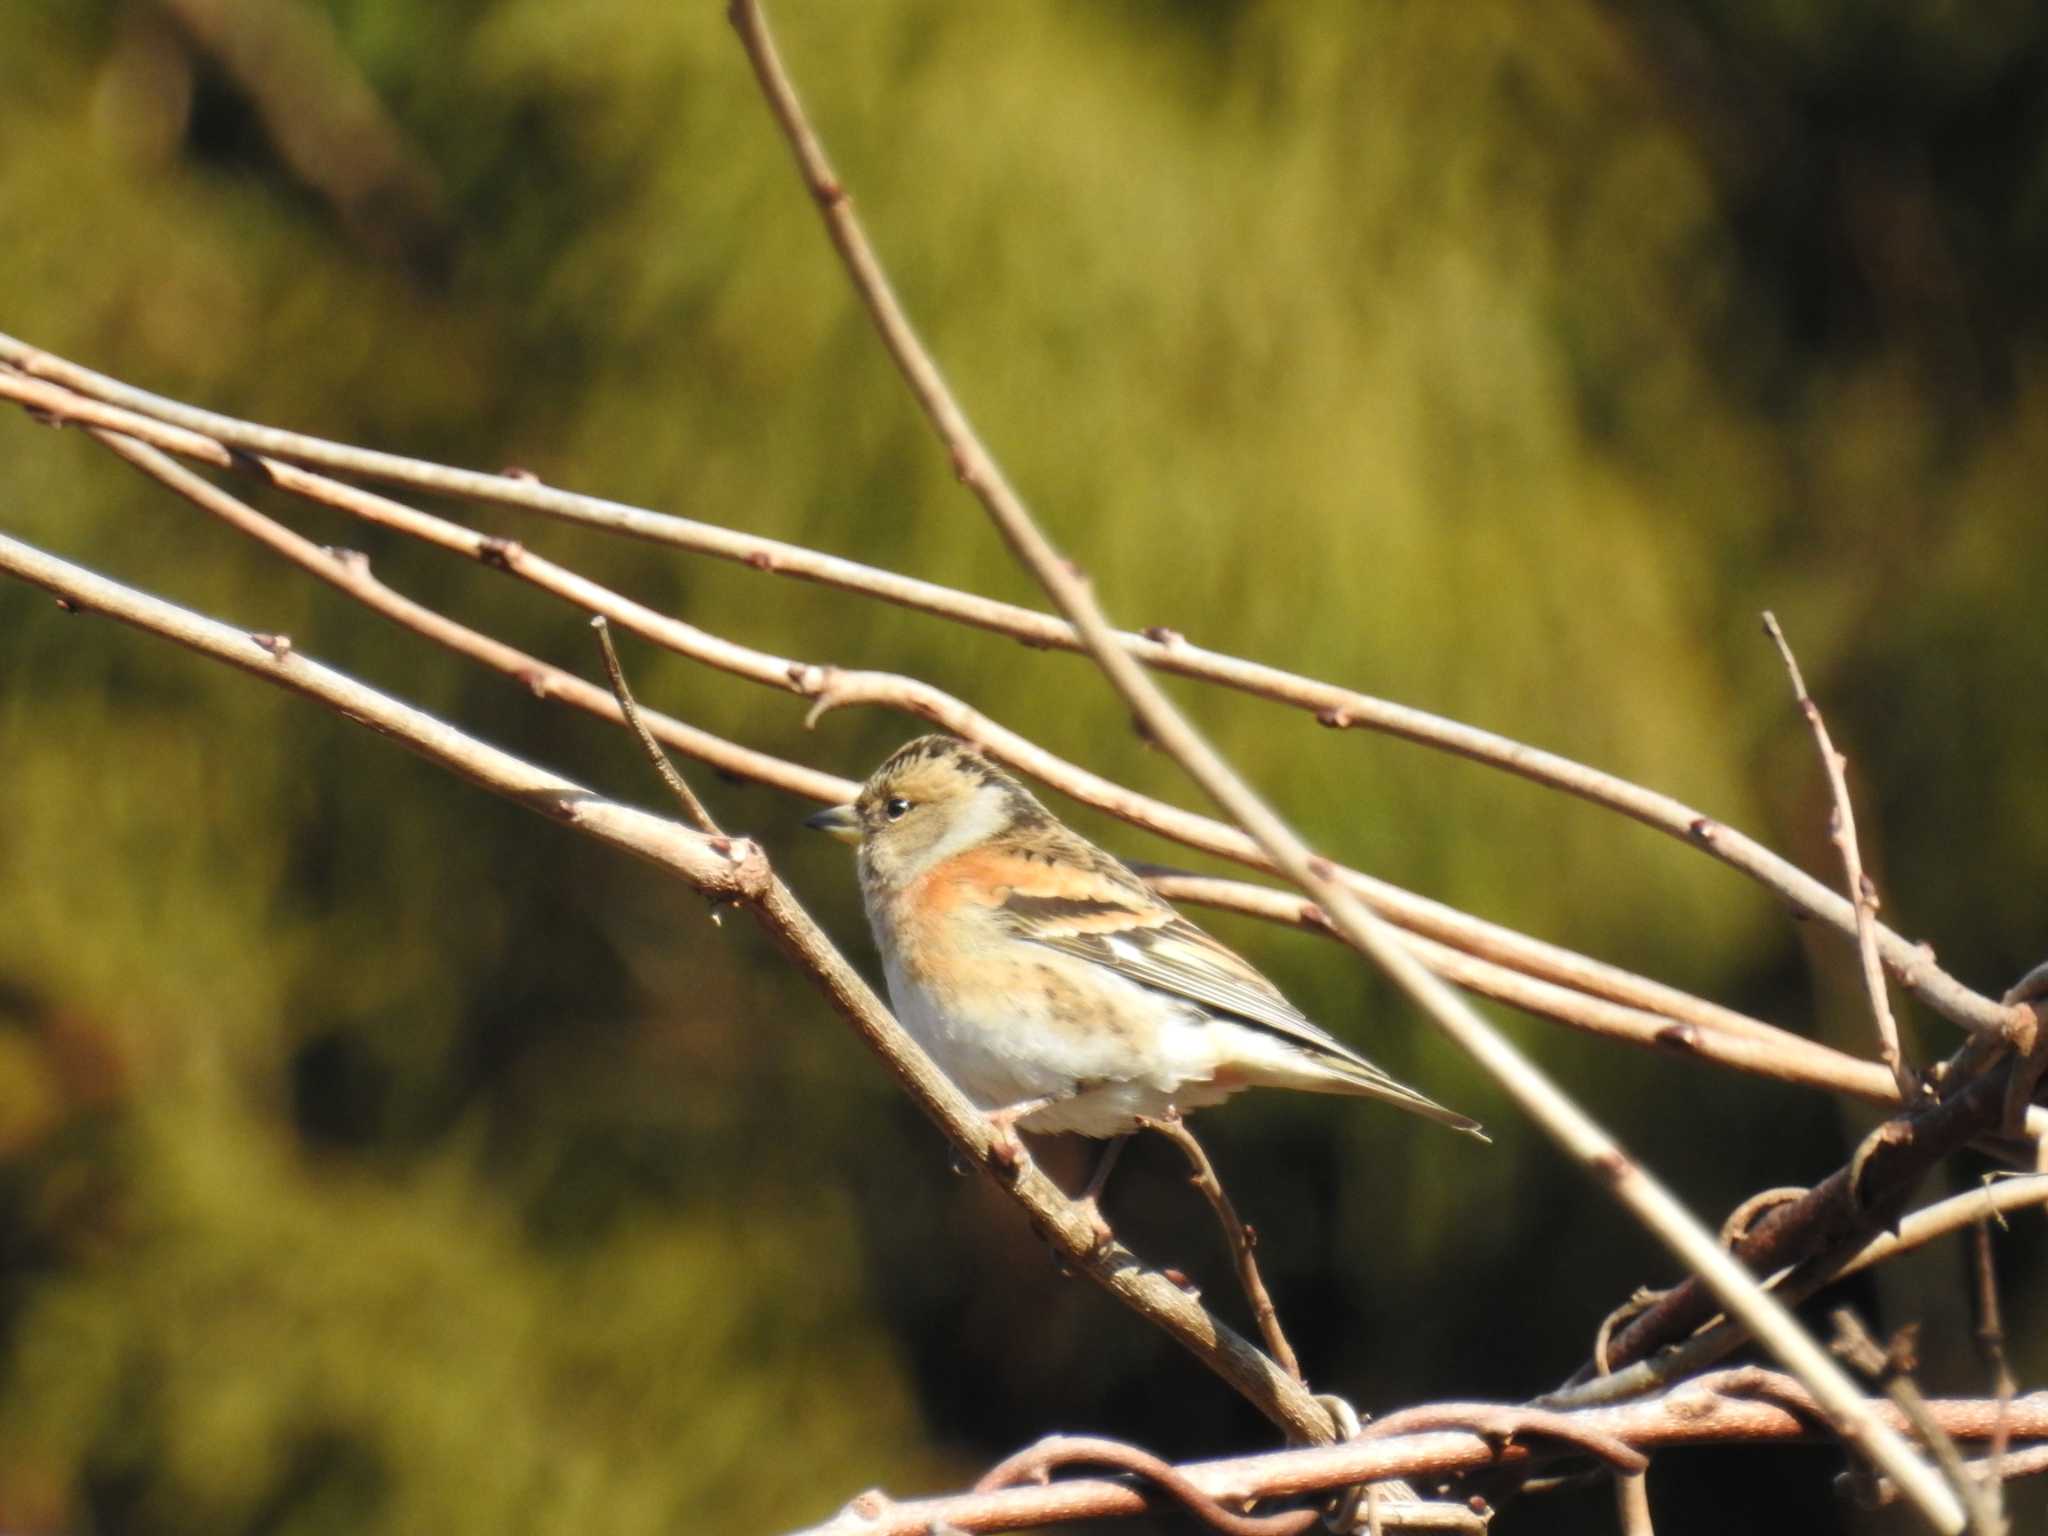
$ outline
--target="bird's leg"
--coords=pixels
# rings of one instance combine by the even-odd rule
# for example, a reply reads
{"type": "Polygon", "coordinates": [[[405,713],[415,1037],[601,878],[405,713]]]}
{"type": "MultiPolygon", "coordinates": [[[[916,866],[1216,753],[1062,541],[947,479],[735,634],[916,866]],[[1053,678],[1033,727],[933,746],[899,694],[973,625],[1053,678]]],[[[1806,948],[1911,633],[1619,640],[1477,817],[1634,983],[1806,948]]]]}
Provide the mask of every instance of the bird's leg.
{"type": "Polygon", "coordinates": [[[1095,1247],[1098,1251],[1108,1246],[1114,1239],[1114,1233],[1101,1212],[1099,1200],[1111,1173],[1130,1137],[1126,1134],[1110,1139],[1102,1149],[1092,1173],[1077,1202],[1093,1229],[1095,1247]]]}
{"type": "Polygon", "coordinates": [[[1014,1129],[1018,1121],[1057,1102],[1055,1097],[1041,1096],[987,1111],[987,1118],[993,1131],[991,1153],[993,1160],[1005,1171],[1014,1175],[1028,1156],[1014,1129]]]}

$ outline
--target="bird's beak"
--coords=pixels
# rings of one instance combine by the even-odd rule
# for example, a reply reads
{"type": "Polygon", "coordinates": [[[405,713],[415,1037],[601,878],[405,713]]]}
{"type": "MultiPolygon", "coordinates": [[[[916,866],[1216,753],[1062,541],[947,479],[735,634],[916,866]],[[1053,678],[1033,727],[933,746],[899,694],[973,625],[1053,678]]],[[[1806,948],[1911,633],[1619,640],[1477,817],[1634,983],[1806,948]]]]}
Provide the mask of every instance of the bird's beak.
{"type": "Polygon", "coordinates": [[[819,812],[805,819],[803,825],[811,829],[823,832],[845,842],[857,844],[861,838],[861,828],[852,804],[842,804],[819,812]]]}

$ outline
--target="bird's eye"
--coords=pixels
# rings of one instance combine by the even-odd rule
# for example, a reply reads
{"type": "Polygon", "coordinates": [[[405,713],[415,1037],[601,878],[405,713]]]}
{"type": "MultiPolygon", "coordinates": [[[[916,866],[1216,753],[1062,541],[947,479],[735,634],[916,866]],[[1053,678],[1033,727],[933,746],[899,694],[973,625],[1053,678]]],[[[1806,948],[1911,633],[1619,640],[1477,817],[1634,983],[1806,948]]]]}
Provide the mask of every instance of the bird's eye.
{"type": "Polygon", "coordinates": [[[891,821],[898,820],[912,809],[912,802],[902,797],[892,797],[885,804],[884,808],[887,819],[891,821]]]}

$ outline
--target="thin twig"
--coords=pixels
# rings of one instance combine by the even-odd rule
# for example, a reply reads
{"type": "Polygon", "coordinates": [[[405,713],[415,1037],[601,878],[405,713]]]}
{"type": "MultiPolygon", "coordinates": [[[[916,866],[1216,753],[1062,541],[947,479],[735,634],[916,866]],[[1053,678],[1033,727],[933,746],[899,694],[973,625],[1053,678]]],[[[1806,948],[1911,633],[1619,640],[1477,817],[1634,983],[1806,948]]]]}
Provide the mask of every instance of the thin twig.
{"type": "MultiPolygon", "coordinates": [[[[0,358],[28,377],[0,378],[0,393],[44,412],[53,408],[32,393],[36,381],[54,381],[95,399],[255,456],[316,466],[444,495],[489,502],[626,534],[857,593],[1010,636],[1028,645],[1073,651],[1084,649],[1074,627],[1058,618],[767,538],[539,484],[528,477],[475,472],[293,433],[186,405],[108,377],[0,333],[0,358]]],[[[1371,729],[1509,772],[1629,816],[1707,853],[1766,887],[1793,909],[1855,936],[1854,907],[1822,883],[1737,830],[1671,797],[1537,748],[1465,724],[1198,646],[1169,631],[1118,635],[1119,642],[1147,665],[1310,711],[1326,726],[1371,729]]],[[[2003,1033],[2011,1020],[2006,1008],[1946,975],[1927,948],[1879,926],[1883,960],[1909,991],[1937,1013],[1970,1030],[2003,1033]]],[[[59,404],[51,420],[91,420],[88,412],[59,404]]],[[[141,437],[147,431],[108,415],[97,419],[141,437]]],[[[203,451],[189,438],[170,452],[203,451]]]]}
{"type": "Polygon", "coordinates": [[[1241,1285],[1269,1354],[1298,1381],[1306,1382],[1295,1352],[1284,1334],[1276,1308],[1263,1281],[1254,1253],[1256,1241],[1253,1231],[1243,1223],[1225,1191],[1207,1154],[1177,1112],[1159,1118],[1141,1118],[1139,1123],[1175,1144],[1190,1164],[1190,1184],[1204,1196],[1216,1214],[1230,1248],[1241,1285]]]}
{"type": "Polygon", "coordinates": [[[1796,658],[1773,612],[1763,613],[1763,627],[1778,649],[1791,680],[1797,705],[1811,728],[1833,799],[1831,835],[1840,855],[1853,908],[1862,976],[1878,1038],[1880,1058],[1897,1080],[1901,1103],[1913,1104],[1921,1091],[1918,1076],[1904,1056],[1880,958],[1876,915],[1879,903],[1875,887],[1863,867],[1851,798],[1846,779],[1847,758],[1834,747],[1819,707],[1808,692],[1796,658]]]}
{"type": "MultiPolygon", "coordinates": [[[[1981,1480],[1997,1479],[1988,1485],[1996,1489],[2001,1497],[2006,1483],[2048,1473],[2048,1445],[2036,1445],[2024,1450],[2010,1453],[2001,1453],[1963,1463],[1970,1475],[1981,1480]]],[[[1895,1486],[1887,1479],[1879,1478],[1872,1491],[1879,1506],[1895,1502],[1898,1496],[1895,1486]]]]}
{"type": "Polygon", "coordinates": [[[721,836],[721,830],[700,799],[681,776],[645,723],[626,679],[604,616],[592,617],[591,626],[597,637],[609,682],[629,728],[639,742],[659,776],[693,823],[708,835],[721,836]]]}
{"type": "MultiPolygon", "coordinates": [[[[2001,1408],[2000,1419],[1992,1437],[1987,1480],[2001,1522],[2004,1518],[2002,1490],[2006,1474],[2003,1465],[2009,1441],[2009,1428],[2005,1417],[2017,1387],[2006,1353],[1990,1218],[1979,1217],[1972,1230],[1972,1249],[1977,1305],[1976,1339],[1992,1378],[1994,1394],[2001,1408]]],[[[2034,1181],[2048,1185],[2048,1178],[2037,1175],[2034,1181]]]]}
{"type": "Polygon", "coordinates": [[[743,901],[955,1146],[1017,1200],[1074,1271],[1086,1275],[1188,1349],[1284,1431],[1310,1440],[1330,1435],[1327,1413],[1301,1385],[1162,1274],[1113,1241],[1101,1245],[1095,1221],[1032,1164],[1012,1165],[999,1154],[986,1119],[909,1036],[771,870],[763,851],[749,839],[708,837],[680,824],[602,799],[572,782],[527,764],[300,655],[285,637],[239,631],[121,585],[0,534],[0,571],[50,591],[72,612],[103,613],[312,698],[478,784],[675,873],[705,895],[743,901]]]}
{"type": "Polygon", "coordinates": [[[1613,1482],[1621,1536],[1656,1536],[1647,1490],[1647,1474],[1643,1472],[1615,1474],[1613,1482]]]}
{"type": "Polygon", "coordinates": [[[756,0],[733,0],[731,16],[833,240],[891,353],[951,457],[957,475],[980,500],[1002,538],[1074,628],[1151,741],[1170,754],[1287,877],[1315,898],[1341,933],[1379,966],[1564,1149],[1711,1287],[1731,1314],[1744,1319],[1764,1346],[1812,1389],[1840,1434],[1893,1477],[1936,1530],[1958,1532],[1965,1517],[1953,1494],[1814,1341],[1656,1180],[1629,1159],[1611,1137],[1394,937],[1391,928],[1334,878],[1334,865],[1314,854],[1195,731],[1110,627],[1085,578],[1054,549],[973,428],[901,311],[786,77],[756,0]]]}
{"type": "Polygon", "coordinates": [[[1908,1425],[1926,1446],[1969,1514],[1969,1529],[1976,1536],[2005,1536],[2005,1524],[1996,1507],[1967,1469],[1953,1438],[1941,1427],[1913,1378],[1916,1328],[1901,1330],[1888,1347],[1880,1346],[1850,1307],[1841,1307],[1830,1314],[1836,1333],[1831,1348],[1878,1384],[1898,1407],[1908,1425]]]}

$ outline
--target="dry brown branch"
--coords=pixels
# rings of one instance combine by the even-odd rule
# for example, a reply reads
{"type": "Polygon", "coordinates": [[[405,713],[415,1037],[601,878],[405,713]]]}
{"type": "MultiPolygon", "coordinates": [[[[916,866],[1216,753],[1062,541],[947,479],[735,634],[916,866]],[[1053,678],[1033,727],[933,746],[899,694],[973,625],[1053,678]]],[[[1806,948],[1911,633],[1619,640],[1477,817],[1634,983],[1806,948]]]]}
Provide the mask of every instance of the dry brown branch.
{"type": "Polygon", "coordinates": [[[1842,860],[1849,896],[1853,906],[1861,971],[1877,1035],[1881,1060],[1897,1080],[1900,1103],[1913,1104],[1921,1091],[1918,1077],[1903,1053],[1878,950],[1876,915],[1879,903],[1874,885],[1864,870],[1846,775],[1847,758],[1835,748],[1818,705],[1811,697],[1791,647],[1773,613],[1763,613],[1764,628],[1778,650],[1789,675],[1797,704],[1813,734],[1833,801],[1830,833],[1842,860]]]}
{"type": "Polygon", "coordinates": [[[1818,1399],[1838,1433],[1899,1485],[1905,1496],[1938,1531],[1959,1531],[1965,1516],[1953,1493],[1806,1332],[1652,1176],[1628,1158],[1614,1140],[1395,938],[1392,929],[1335,879],[1334,865],[1313,853],[1197,733],[1110,627],[1086,579],[1054,549],[971,426],[898,305],[776,54],[758,2],[733,0],[730,13],[765,92],[861,298],[949,454],[959,479],[976,495],[1005,542],[1071,624],[1150,740],[1168,753],[1291,881],[1314,897],[1346,939],[1380,966],[1417,1005],[1479,1064],[1552,1139],[1674,1253],[1818,1399]]]}
{"type": "MultiPolygon", "coordinates": [[[[1822,1416],[1815,1400],[1790,1377],[1750,1366],[1690,1380],[1655,1398],[1557,1415],[1530,1415],[1510,1405],[1475,1403],[1434,1405],[1376,1423],[1366,1437],[1337,1445],[1180,1465],[1176,1472],[1202,1496],[1242,1510],[1255,1501],[1299,1498],[1365,1482],[1401,1476],[1435,1481],[1494,1468],[1546,1465],[1589,1454],[1640,1459],[1661,1449],[1689,1445],[1786,1442],[1814,1439],[1822,1416]]],[[[867,1492],[805,1536],[923,1536],[936,1527],[974,1532],[1014,1530],[1091,1519],[1127,1517],[1182,1505],[1135,1482],[1090,1476],[896,1503],[878,1490],[867,1492]]],[[[1927,1410],[1945,1434],[1978,1445],[1990,1439],[1999,1411],[1991,1400],[1932,1400],[1927,1410]]],[[[2048,1391],[2019,1398],[2011,1405],[2011,1433],[2022,1441],[2048,1440],[2048,1391]]],[[[1895,1405],[1880,1403],[1873,1408],[1896,1433],[1906,1427],[1895,1405]]],[[[2009,1458],[2016,1467],[2034,1453],[2025,1450],[2009,1458]]]]}
{"type": "Polygon", "coordinates": [[[1009,1191],[1072,1266],[1181,1343],[1282,1429],[1303,1439],[1329,1436],[1328,1414],[1298,1382],[1195,1302],[1179,1286],[1116,1243],[1101,1246],[1093,1219],[1030,1163],[1013,1168],[998,1155],[988,1121],[929,1060],[771,871],[763,851],[749,839],[710,836],[613,802],[474,740],[435,719],[300,656],[286,637],[250,634],[175,607],[0,535],[0,571],[41,587],[73,611],[106,614],[314,699],[463,777],[675,873],[706,896],[743,902],[959,1150],[1009,1191]]]}
{"type": "Polygon", "coordinates": [[[1281,1326],[1277,1310],[1264,1283],[1255,1258],[1256,1235],[1242,1221],[1224,1189],[1205,1151],[1178,1114],[1158,1119],[1141,1119],[1140,1123],[1174,1143],[1191,1166],[1190,1184],[1205,1198],[1216,1215],[1230,1250],[1239,1279],[1269,1355],[1297,1379],[1306,1383],[1298,1359],[1281,1326]]]}
{"type": "MultiPolygon", "coordinates": [[[[778,541],[535,483],[530,477],[486,474],[346,445],[241,420],[157,396],[0,333],[0,357],[32,379],[61,383],[74,392],[268,460],[289,461],[430,492],[527,510],[742,563],[758,570],[805,579],[1003,634],[1035,647],[1082,650],[1075,628],[1050,616],[778,541]]],[[[1118,634],[1117,641],[1147,665],[1310,711],[1326,726],[1367,728],[1470,759],[1610,808],[1705,851],[1760,883],[1799,913],[1819,918],[1852,938],[1856,933],[1853,907],[1843,897],[1735,829],[1668,796],[1540,749],[1422,711],[1195,646],[1171,631],[1118,634]]],[[[2014,1023],[2011,1009],[1962,985],[1939,968],[1931,951],[1879,925],[1878,938],[1885,963],[1915,997],[1939,1014],[1968,1029],[2003,1033],[2014,1023]]]]}

